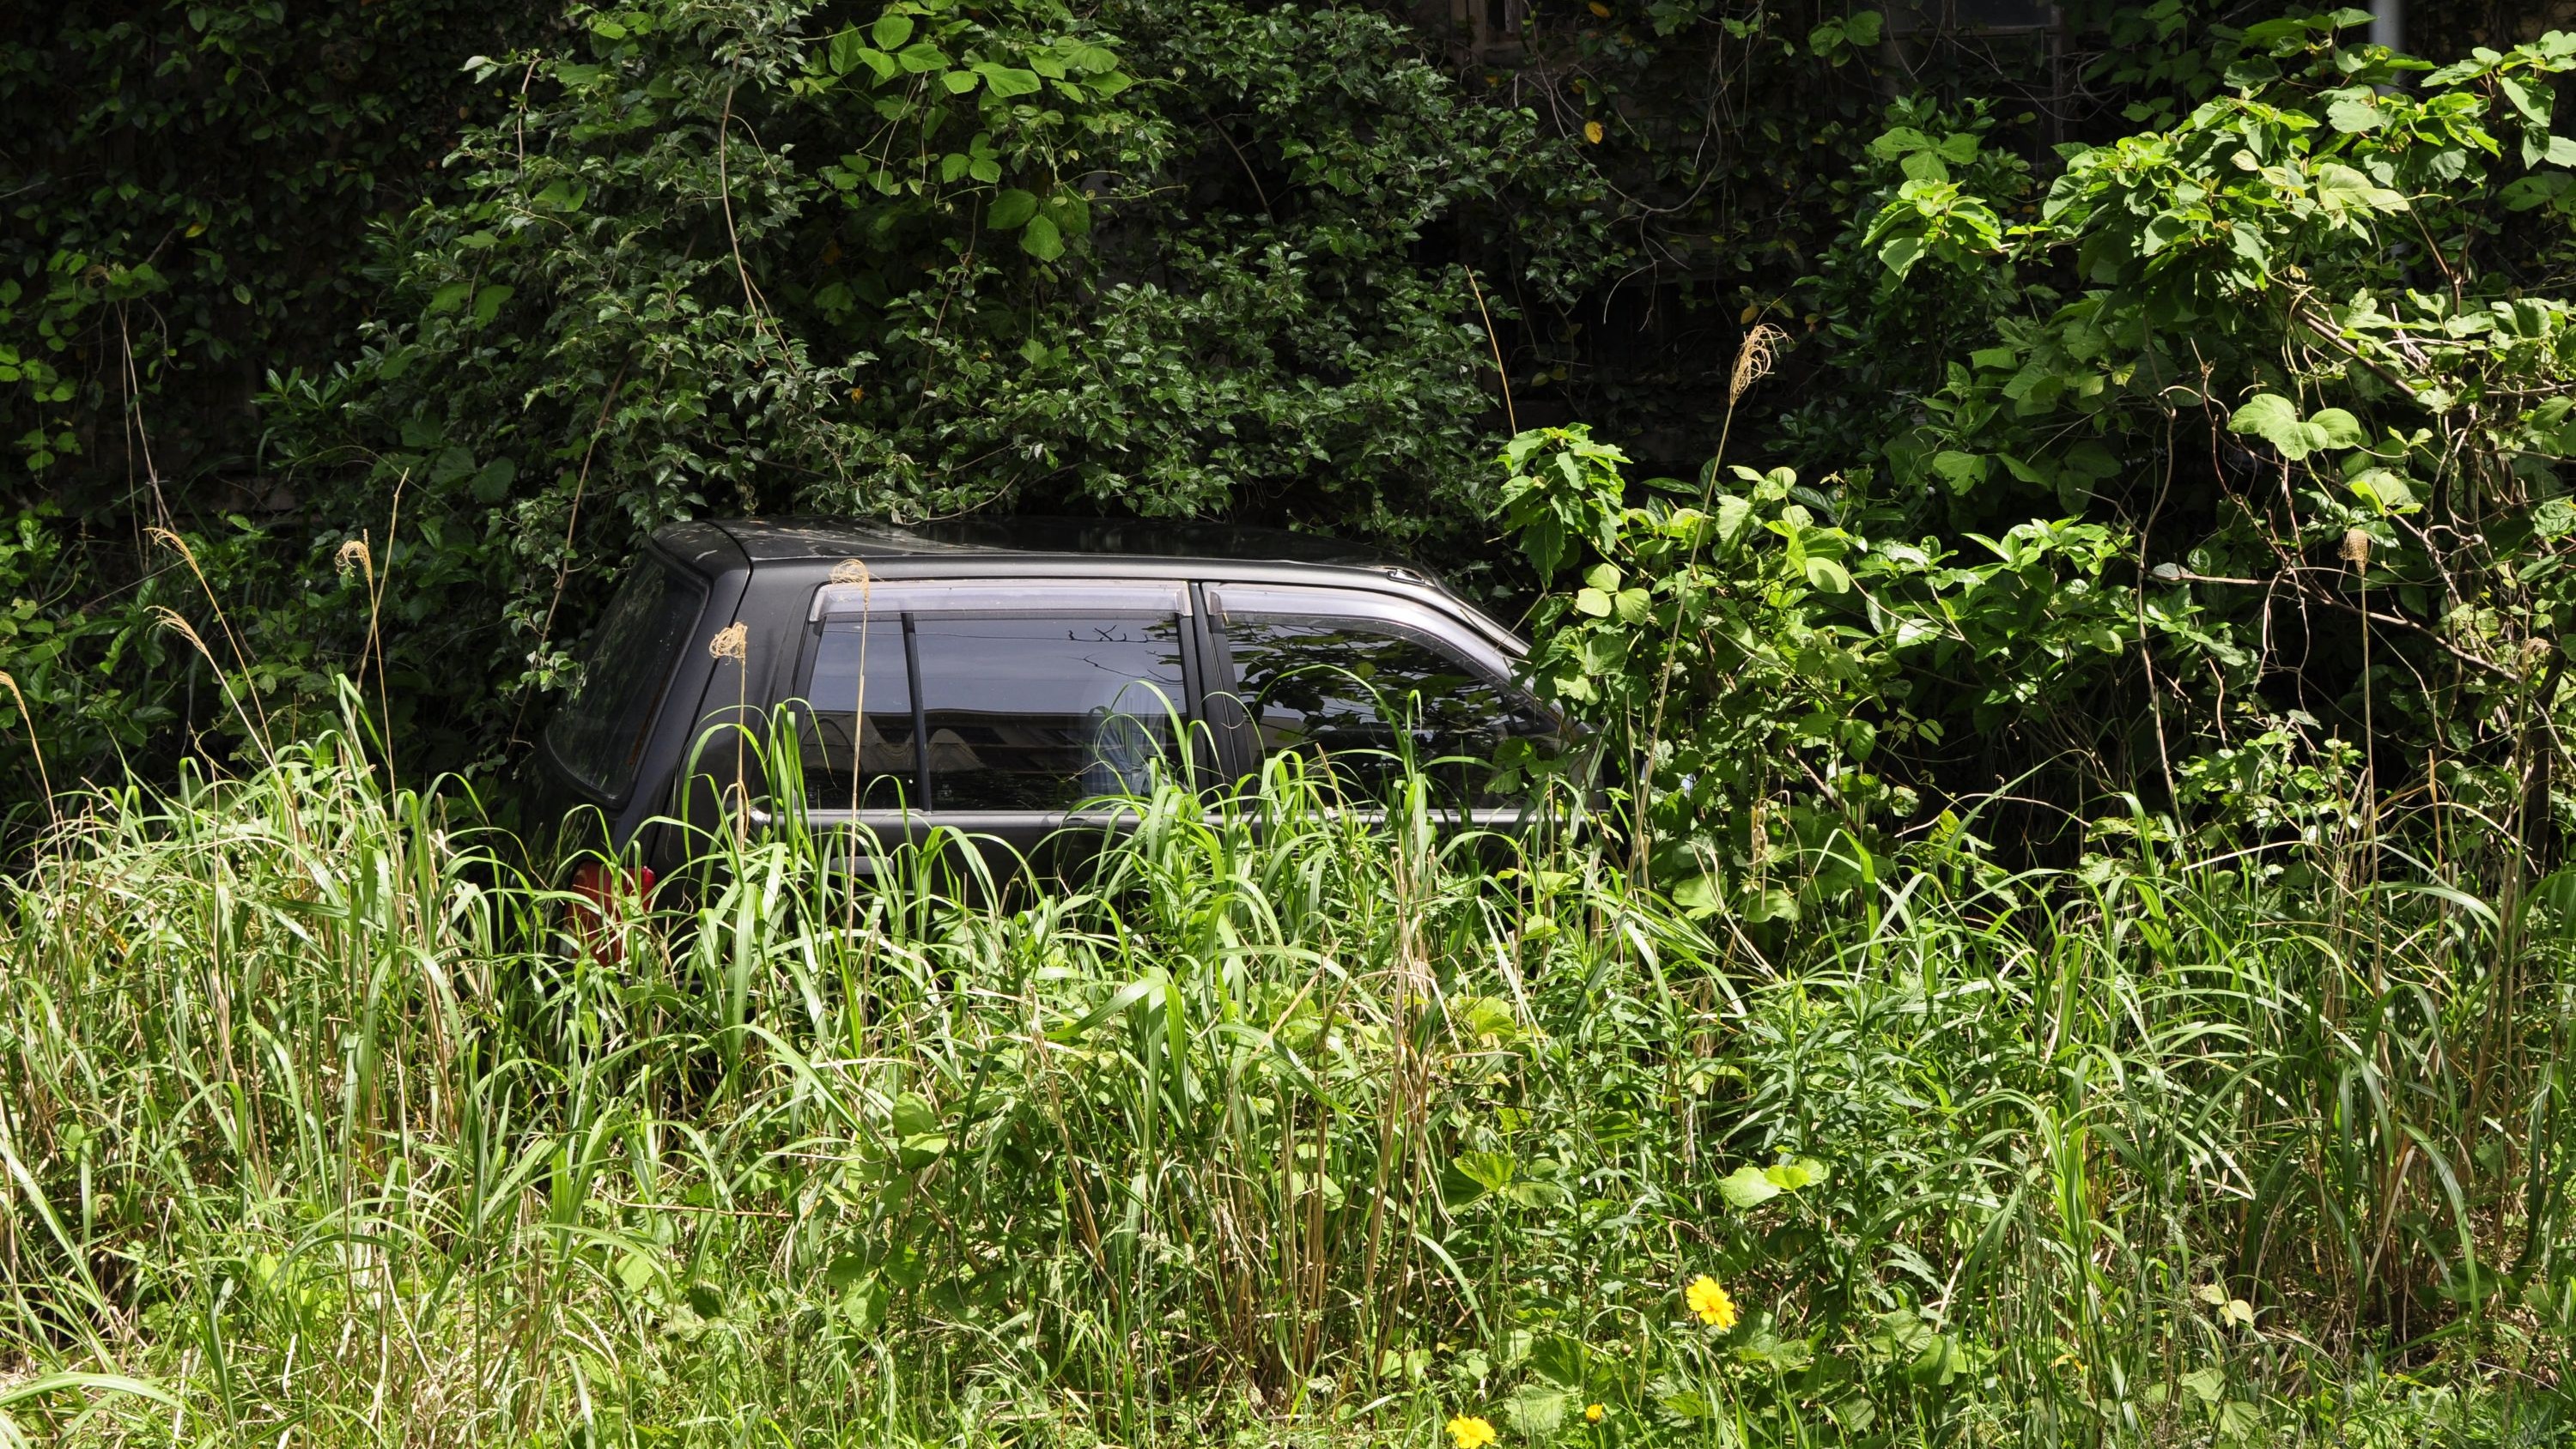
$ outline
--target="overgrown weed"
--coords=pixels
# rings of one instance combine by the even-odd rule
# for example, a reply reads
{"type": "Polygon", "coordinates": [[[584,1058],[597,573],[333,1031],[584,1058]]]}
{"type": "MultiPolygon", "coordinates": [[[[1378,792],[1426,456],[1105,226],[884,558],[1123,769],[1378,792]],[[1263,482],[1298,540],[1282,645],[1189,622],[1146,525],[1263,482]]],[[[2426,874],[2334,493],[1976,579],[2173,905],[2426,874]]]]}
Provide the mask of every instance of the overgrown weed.
{"type": "Polygon", "coordinates": [[[895,852],[858,871],[846,840],[712,831],[697,884],[586,932],[459,797],[391,790],[341,739],[320,739],[245,777],[92,795],[8,891],[0,942],[0,1284],[0,1438],[81,1443],[1427,1442],[1448,1419],[1484,1419],[1516,1443],[2543,1443],[2566,1432],[2565,1340],[2576,1310],[2565,1188],[2571,877],[2500,903],[2415,884],[2347,891],[2260,859],[1999,878],[1934,858],[1888,863],[1862,909],[1787,931],[1684,910],[1633,885],[1615,845],[1470,839],[1434,828],[1418,788],[1380,820],[1283,763],[1226,801],[1164,790],[1079,888],[947,891],[936,860],[895,852]]]}

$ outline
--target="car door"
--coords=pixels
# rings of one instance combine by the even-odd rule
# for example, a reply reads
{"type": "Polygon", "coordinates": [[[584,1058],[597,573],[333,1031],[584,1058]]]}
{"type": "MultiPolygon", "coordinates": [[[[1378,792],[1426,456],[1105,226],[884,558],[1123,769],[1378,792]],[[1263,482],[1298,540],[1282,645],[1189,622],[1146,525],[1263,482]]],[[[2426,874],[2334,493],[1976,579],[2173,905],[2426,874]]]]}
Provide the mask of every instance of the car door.
{"type": "Polygon", "coordinates": [[[1252,771],[1274,756],[1297,754],[1322,771],[1346,808],[1378,813],[1409,768],[1419,768],[1434,785],[1434,807],[1459,824],[1513,824],[1522,819],[1524,802],[1496,786],[1494,762],[1516,751],[1552,760],[1564,747],[1561,723],[1513,680],[1511,660],[1448,616],[1422,603],[1365,589],[1218,581],[1205,588],[1214,653],[1208,713],[1229,735],[1232,767],[1252,771]]]}
{"type": "Polygon", "coordinates": [[[1149,579],[903,579],[827,586],[816,595],[797,695],[802,794],[806,820],[819,828],[857,827],[888,847],[944,827],[974,838],[996,868],[1008,871],[1075,836],[1108,829],[1117,818],[1116,797],[1146,794],[1161,780],[1190,780],[1201,664],[1191,590],[1184,582],[1149,579]]]}

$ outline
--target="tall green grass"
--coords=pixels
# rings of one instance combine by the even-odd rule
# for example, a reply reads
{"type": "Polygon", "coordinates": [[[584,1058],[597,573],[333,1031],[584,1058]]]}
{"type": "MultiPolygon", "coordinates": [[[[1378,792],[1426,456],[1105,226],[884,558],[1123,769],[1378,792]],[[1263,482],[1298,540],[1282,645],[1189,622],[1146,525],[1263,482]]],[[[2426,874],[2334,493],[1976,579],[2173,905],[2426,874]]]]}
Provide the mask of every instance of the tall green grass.
{"type": "Polygon", "coordinates": [[[2576,1256],[2569,1229],[2571,906],[2566,878],[2493,902],[2419,871],[2366,889],[2296,857],[2003,877],[1940,861],[1877,862],[1874,892],[1847,915],[1786,925],[1690,914],[1628,887],[1615,847],[1460,838],[1414,806],[1374,821],[1284,766],[1224,802],[1160,793],[1080,888],[955,891],[925,855],[853,863],[844,839],[712,833],[694,887],[585,932],[459,797],[393,791],[343,742],[323,739],[248,777],[90,796],[6,891],[0,951],[0,1441],[111,1444],[1431,1443],[1452,1417],[1489,1419],[1508,1444],[2553,1443],[2566,1435],[2576,1256]],[[1705,1274],[1732,1295],[1731,1326],[1694,1318],[1684,1289],[1705,1274]]]}

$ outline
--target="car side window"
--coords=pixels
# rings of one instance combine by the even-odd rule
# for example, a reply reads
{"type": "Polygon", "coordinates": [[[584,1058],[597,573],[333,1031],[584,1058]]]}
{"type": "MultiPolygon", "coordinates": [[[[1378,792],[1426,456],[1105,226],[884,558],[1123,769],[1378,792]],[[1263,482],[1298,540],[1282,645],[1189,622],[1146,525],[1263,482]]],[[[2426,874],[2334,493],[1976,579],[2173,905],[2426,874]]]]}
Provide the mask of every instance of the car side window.
{"type": "Polygon", "coordinates": [[[1354,797],[1376,799],[1402,777],[1407,760],[1430,773],[1452,797],[1443,804],[1502,804],[1489,785],[1492,765],[1509,740],[1522,740],[1545,755],[1557,750],[1556,725],[1524,692],[1468,661],[1429,632],[1388,619],[1320,611],[1277,612],[1229,607],[1221,615],[1235,686],[1263,757],[1298,753],[1330,768],[1337,783],[1354,797]]]}
{"type": "Polygon", "coordinates": [[[1159,777],[1179,771],[1179,742],[1187,738],[1183,629],[1178,613],[1081,608],[1067,610],[912,608],[825,623],[805,695],[812,709],[803,733],[808,807],[989,812],[1062,811],[1098,796],[1147,792],[1159,777]]]}

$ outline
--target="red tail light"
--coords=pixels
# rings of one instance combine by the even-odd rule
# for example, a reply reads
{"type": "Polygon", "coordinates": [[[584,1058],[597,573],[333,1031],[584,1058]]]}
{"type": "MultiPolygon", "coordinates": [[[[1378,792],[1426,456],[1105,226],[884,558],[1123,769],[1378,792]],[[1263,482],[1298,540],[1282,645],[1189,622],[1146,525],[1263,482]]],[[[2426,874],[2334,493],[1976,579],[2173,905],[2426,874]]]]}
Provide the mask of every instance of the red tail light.
{"type": "Polygon", "coordinates": [[[570,886],[576,899],[569,909],[575,936],[600,959],[613,964],[623,959],[627,921],[646,905],[657,876],[649,866],[624,867],[592,858],[577,866],[570,886]]]}

